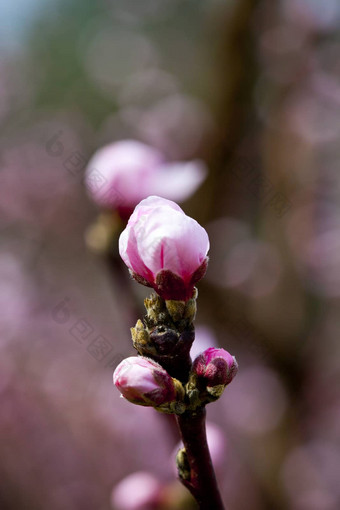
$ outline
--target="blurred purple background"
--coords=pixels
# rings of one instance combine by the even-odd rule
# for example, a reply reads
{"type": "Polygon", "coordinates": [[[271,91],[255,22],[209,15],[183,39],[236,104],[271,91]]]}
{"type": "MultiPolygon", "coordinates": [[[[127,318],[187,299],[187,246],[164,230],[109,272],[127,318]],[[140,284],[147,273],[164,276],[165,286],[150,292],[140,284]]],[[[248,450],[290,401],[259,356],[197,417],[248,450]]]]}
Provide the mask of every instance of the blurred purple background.
{"type": "Polygon", "coordinates": [[[112,371],[123,357],[134,354],[129,329],[142,314],[142,300],[149,292],[130,280],[115,253],[118,239],[110,237],[111,265],[104,254],[89,250],[89,231],[101,211],[89,200],[83,181],[85,166],[96,149],[115,141],[133,138],[161,150],[169,161],[204,160],[209,175],[197,192],[181,206],[207,229],[211,240],[210,263],[206,278],[199,283],[197,327],[199,341],[224,347],[238,358],[239,373],[219,402],[208,407],[208,418],[223,430],[226,452],[217,473],[228,510],[252,509],[337,510],[340,506],[340,395],[339,391],[340,273],[340,6],[336,0],[227,1],[217,0],[100,0],[92,3],[79,0],[22,1],[1,4],[0,97],[0,241],[0,510],[109,510],[112,488],[127,475],[139,470],[153,472],[164,485],[173,483],[172,453],[177,441],[159,413],[124,402],[112,384],[112,371]]]}

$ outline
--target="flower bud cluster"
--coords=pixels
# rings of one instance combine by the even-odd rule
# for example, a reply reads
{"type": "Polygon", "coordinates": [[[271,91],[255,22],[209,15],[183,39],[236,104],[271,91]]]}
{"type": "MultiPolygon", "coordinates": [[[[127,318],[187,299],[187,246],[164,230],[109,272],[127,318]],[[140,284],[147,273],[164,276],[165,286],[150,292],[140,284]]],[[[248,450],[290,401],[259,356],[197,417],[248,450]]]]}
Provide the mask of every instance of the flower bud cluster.
{"type": "Polygon", "coordinates": [[[176,357],[188,358],[190,349],[194,338],[194,329],[192,324],[196,313],[196,303],[197,291],[195,291],[192,298],[187,301],[164,301],[161,297],[154,294],[147,298],[144,302],[147,313],[142,321],[138,320],[134,328],[131,328],[132,337],[134,346],[140,355],[150,356],[160,362],[170,361],[176,357]]]}
{"type": "Polygon", "coordinates": [[[145,406],[152,406],[163,412],[180,414],[188,409],[193,410],[217,399],[221,396],[225,388],[233,379],[237,373],[238,367],[236,359],[224,349],[208,348],[193,361],[188,381],[186,385],[172,376],[158,363],[151,359],[143,357],[131,357],[124,360],[117,367],[114,374],[114,382],[124,398],[133,403],[145,406]]]}
{"type": "Polygon", "coordinates": [[[139,355],[122,361],[114,372],[114,382],[124,398],[135,404],[153,407],[163,412],[180,414],[187,410],[193,410],[215,400],[221,396],[227,384],[231,382],[237,371],[237,360],[223,349],[208,348],[191,363],[190,351],[194,338],[194,328],[193,323],[196,312],[197,289],[193,285],[205,274],[209,241],[206,231],[194,220],[185,215],[178,205],[162,198],[153,196],[144,200],[137,206],[120,238],[119,245],[120,254],[135,279],[144,285],[153,287],[156,292],[144,301],[146,314],[131,330],[133,345],[139,355]]]}
{"type": "Polygon", "coordinates": [[[195,316],[197,291],[195,291],[192,298],[187,301],[164,301],[161,297],[154,294],[145,300],[146,314],[143,321],[138,319],[135,327],[131,329],[133,345],[140,356],[127,358],[121,362],[114,372],[114,383],[125,398],[133,403],[146,406],[152,406],[163,412],[182,413],[185,409],[185,390],[182,382],[186,379],[191,367],[190,350],[194,337],[193,320],[195,316]]]}

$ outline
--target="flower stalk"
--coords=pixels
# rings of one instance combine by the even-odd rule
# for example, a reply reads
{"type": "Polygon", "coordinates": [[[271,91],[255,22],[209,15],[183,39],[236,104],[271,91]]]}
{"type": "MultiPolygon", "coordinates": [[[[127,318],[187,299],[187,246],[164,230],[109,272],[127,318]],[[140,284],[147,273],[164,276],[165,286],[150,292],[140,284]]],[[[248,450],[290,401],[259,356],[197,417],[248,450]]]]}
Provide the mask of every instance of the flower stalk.
{"type": "Polygon", "coordinates": [[[160,412],[175,415],[184,446],[179,451],[176,458],[179,478],[196,500],[200,510],[224,510],[223,502],[218,488],[207,441],[205,420],[206,416],[206,405],[217,400],[237,373],[238,366],[235,358],[224,349],[208,348],[192,362],[190,352],[195,336],[193,323],[196,313],[197,288],[193,285],[204,276],[208,259],[209,240],[205,230],[196,222],[187,216],[176,204],[158,197],[149,197],[137,206],[120,238],[120,253],[135,280],[157,291],[144,301],[146,313],[131,330],[133,345],[139,355],[122,361],[114,372],[114,382],[124,398],[135,404],[152,407],[160,412]]]}
{"type": "Polygon", "coordinates": [[[223,510],[224,506],[222,500],[218,487],[214,470],[207,442],[206,429],[206,410],[204,406],[192,411],[188,411],[176,417],[184,447],[185,448],[179,451],[181,459],[177,455],[177,463],[179,475],[181,482],[191,493],[198,503],[200,510],[223,510]],[[184,470],[182,467],[184,462],[184,470]]]}

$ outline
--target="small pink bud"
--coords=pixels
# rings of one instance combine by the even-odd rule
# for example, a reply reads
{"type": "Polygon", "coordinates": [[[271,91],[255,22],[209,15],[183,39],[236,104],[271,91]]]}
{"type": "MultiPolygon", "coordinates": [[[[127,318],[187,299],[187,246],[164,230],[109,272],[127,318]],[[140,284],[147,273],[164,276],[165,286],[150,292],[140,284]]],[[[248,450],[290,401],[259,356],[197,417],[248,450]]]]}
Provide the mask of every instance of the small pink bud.
{"type": "Polygon", "coordinates": [[[176,397],[176,392],[173,380],[169,374],[164,370],[162,366],[150,359],[142,357],[129,357],[121,362],[116,368],[113,375],[113,379],[114,383],[124,398],[135,404],[150,406],[159,406],[164,403],[173,401],[176,397]]]}
{"type": "Polygon", "coordinates": [[[119,241],[119,250],[122,258],[131,271],[136,280],[143,284],[154,288],[161,297],[167,300],[189,300],[192,296],[194,285],[204,276],[207,265],[207,253],[209,249],[209,240],[205,229],[194,220],[186,215],[176,203],[156,196],[150,196],[138,204],[130,218],[127,226],[121,235],[119,241]]]}
{"type": "Polygon", "coordinates": [[[197,376],[204,379],[207,387],[212,387],[220,385],[226,385],[230,383],[237,373],[238,367],[235,357],[222,348],[217,348],[211,347],[206,350],[195,359],[192,366],[192,372],[197,376]]]}

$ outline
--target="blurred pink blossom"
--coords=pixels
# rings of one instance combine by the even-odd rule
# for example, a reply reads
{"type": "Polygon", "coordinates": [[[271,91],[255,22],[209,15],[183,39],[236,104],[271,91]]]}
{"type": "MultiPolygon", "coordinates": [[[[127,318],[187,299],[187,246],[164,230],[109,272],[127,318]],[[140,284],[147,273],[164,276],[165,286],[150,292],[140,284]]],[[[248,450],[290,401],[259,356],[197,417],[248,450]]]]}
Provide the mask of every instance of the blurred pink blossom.
{"type": "Polygon", "coordinates": [[[111,209],[116,209],[127,218],[139,201],[150,195],[155,194],[178,201],[182,201],[194,193],[206,176],[206,170],[204,165],[201,161],[181,162],[166,162],[163,154],[154,148],[134,140],[124,140],[106,146],[98,150],[89,162],[86,172],[86,186],[91,197],[99,206],[111,209]]]}
{"type": "Polygon", "coordinates": [[[128,476],[118,483],[112,492],[111,501],[112,505],[115,510],[149,510],[157,507],[162,489],[162,484],[150,473],[142,471],[138,471],[128,476]]]}
{"type": "Polygon", "coordinates": [[[137,206],[119,240],[119,251],[122,258],[131,271],[134,277],[142,284],[153,287],[164,299],[188,300],[192,295],[194,285],[205,273],[207,261],[207,253],[209,249],[209,239],[205,230],[193,219],[185,215],[181,208],[175,203],[156,196],[150,196],[137,206]]]}
{"type": "Polygon", "coordinates": [[[339,476],[340,462],[340,452],[337,444],[313,439],[314,440],[299,446],[290,451],[285,460],[282,466],[281,475],[281,479],[291,503],[291,507],[297,510],[317,510],[321,509],[330,510],[335,510],[339,508],[340,500],[340,493],[338,480],[339,476]]]}
{"type": "Polygon", "coordinates": [[[280,380],[274,371],[262,366],[254,366],[240,371],[238,376],[233,384],[229,387],[228,396],[228,404],[226,408],[226,415],[229,422],[240,432],[252,435],[264,434],[278,426],[286,410],[288,402],[286,393],[280,380]]]}

